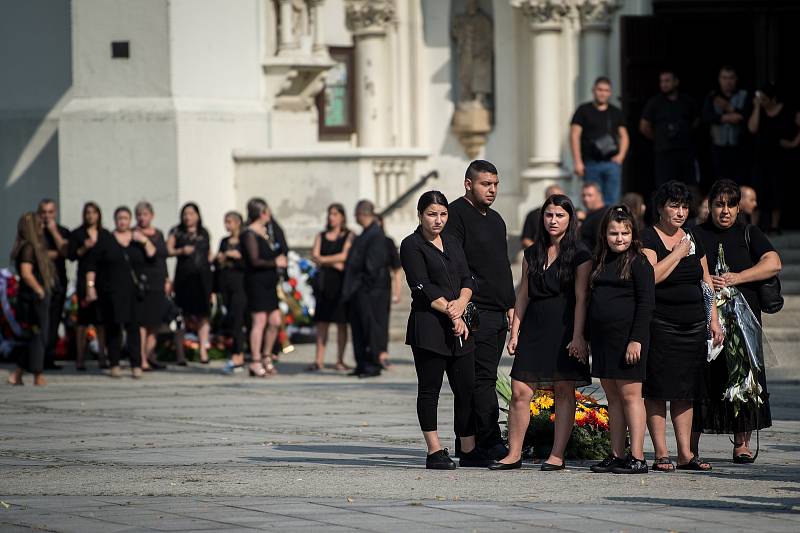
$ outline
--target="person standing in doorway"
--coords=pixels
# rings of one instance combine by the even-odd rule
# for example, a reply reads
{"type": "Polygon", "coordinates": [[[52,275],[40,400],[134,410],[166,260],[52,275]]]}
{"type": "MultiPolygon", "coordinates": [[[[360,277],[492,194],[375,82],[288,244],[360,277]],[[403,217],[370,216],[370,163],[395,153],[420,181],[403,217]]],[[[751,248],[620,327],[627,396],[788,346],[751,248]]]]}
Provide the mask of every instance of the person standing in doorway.
{"type": "Polygon", "coordinates": [[[719,88],[713,91],[706,97],[702,112],[703,121],[709,126],[711,138],[711,155],[715,179],[730,179],[740,184],[745,180],[748,164],[743,148],[746,117],[750,116],[748,92],[737,88],[738,77],[735,69],[730,66],[724,66],[720,69],[718,78],[719,88]]]}
{"type": "Polygon", "coordinates": [[[618,202],[621,192],[621,170],[629,145],[629,138],[622,111],[608,102],[611,96],[611,83],[608,77],[602,76],[595,81],[592,89],[593,101],[581,104],[576,110],[571,120],[570,141],[575,174],[586,182],[597,183],[601,189],[605,203],[611,205],[618,202]]]}
{"type": "Polygon", "coordinates": [[[58,331],[62,320],[68,282],[66,268],[66,261],[70,231],[57,223],[58,217],[58,208],[54,199],[42,199],[38,206],[38,215],[42,224],[43,240],[48,255],[55,265],[56,273],[56,282],[51,289],[48,326],[44,365],[45,370],[61,370],[61,367],[55,364],[55,355],[58,338],[58,331]]]}
{"type": "MultiPolygon", "coordinates": [[[[502,216],[491,208],[497,196],[499,177],[497,168],[490,162],[483,160],[474,160],[467,168],[464,181],[465,195],[449,204],[449,221],[444,230],[444,234],[453,236],[464,250],[470,270],[476,281],[476,289],[471,299],[479,309],[480,327],[474,332],[475,344],[475,381],[473,404],[475,411],[477,444],[490,458],[497,459],[507,456],[507,449],[503,442],[498,422],[499,408],[495,387],[498,368],[509,326],[513,318],[515,295],[508,253],[506,226],[502,216]]],[[[448,309],[451,318],[463,315],[464,308],[452,303],[448,309]]]]}

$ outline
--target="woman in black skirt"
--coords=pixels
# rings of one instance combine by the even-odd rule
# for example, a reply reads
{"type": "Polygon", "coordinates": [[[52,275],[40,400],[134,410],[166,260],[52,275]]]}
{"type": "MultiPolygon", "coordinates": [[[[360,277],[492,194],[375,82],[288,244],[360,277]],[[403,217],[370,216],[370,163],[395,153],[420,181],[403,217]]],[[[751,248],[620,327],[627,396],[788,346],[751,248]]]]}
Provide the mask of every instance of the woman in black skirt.
{"type": "MultiPolygon", "coordinates": [[[[711,214],[708,221],[696,231],[696,236],[706,248],[708,263],[713,273],[712,278],[715,291],[728,287],[735,287],[739,290],[757,319],[761,323],[761,309],[757,291],[761,282],[778,274],[782,267],[780,257],[768,239],[757,226],[738,223],[740,192],[738,185],[731,180],[720,180],[713,184],[709,196],[711,214]],[[721,246],[729,272],[717,272],[718,254],[721,246]]],[[[771,415],[764,362],[763,349],[758,354],[761,370],[758,374],[758,380],[762,388],[761,399],[763,403],[757,408],[750,403],[743,405],[737,416],[731,402],[722,399],[729,377],[726,353],[724,349],[716,359],[706,364],[706,383],[708,398],[694,409],[700,410],[695,415],[695,446],[699,446],[700,432],[723,434],[734,434],[733,459],[735,463],[745,464],[754,462],[754,456],[750,448],[751,431],[771,427],[771,415]]]]}
{"type": "Polygon", "coordinates": [[[520,468],[523,441],[530,421],[530,402],[537,387],[554,388],[556,418],[554,440],[549,459],[540,466],[543,471],[561,470],[565,468],[564,453],[573,428],[576,405],[575,388],[591,383],[588,361],[588,347],[584,337],[587,308],[588,282],[591,266],[591,254],[580,241],[574,207],[566,195],[556,194],[549,197],[542,206],[537,235],[543,236],[524,252],[521,284],[518,291],[508,350],[515,358],[511,372],[512,390],[509,418],[509,454],[488,468],[496,470],[520,468]]]}
{"type": "Polygon", "coordinates": [[[88,260],[86,278],[88,302],[98,301],[107,337],[108,351],[111,367],[111,377],[121,377],[119,364],[122,350],[123,330],[127,341],[127,346],[133,378],[141,378],[141,341],[139,307],[138,300],[144,299],[145,285],[141,276],[147,261],[152,261],[156,253],[156,246],[140,232],[130,230],[132,217],[131,211],[123,205],[114,211],[115,230],[113,234],[104,229],[100,230],[97,242],[91,253],[86,256],[88,260]]]}
{"type": "Polygon", "coordinates": [[[199,341],[200,363],[209,364],[208,354],[210,330],[209,320],[211,296],[213,287],[211,265],[210,235],[202,223],[199,207],[195,203],[189,202],[183,206],[180,212],[181,223],[172,229],[167,240],[167,249],[170,256],[177,257],[174,281],[175,302],[189,321],[195,325],[199,341]]]}
{"type": "Polygon", "coordinates": [[[245,267],[240,245],[240,235],[243,224],[242,216],[237,211],[231,211],[225,214],[224,225],[228,235],[221,240],[216,260],[216,282],[219,301],[225,310],[225,324],[232,341],[231,358],[223,369],[223,373],[228,373],[244,365],[245,336],[244,329],[247,300],[244,285],[244,271],[245,267]]]}
{"type": "Polygon", "coordinates": [[[347,343],[348,323],[346,308],[341,296],[345,262],[354,237],[347,227],[345,210],[342,204],[335,203],[328,206],[326,230],[316,236],[312,250],[312,258],[318,267],[314,290],[316,305],[314,317],[317,341],[315,362],[306,369],[313,372],[324,367],[324,357],[330,325],[337,324],[337,357],[336,370],[345,371],[350,369],[344,362],[344,354],[347,343]]]}
{"type": "Polygon", "coordinates": [[[15,308],[16,321],[30,328],[26,350],[20,350],[15,371],[8,376],[8,383],[12,385],[23,385],[22,377],[26,370],[34,374],[34,385],[45,386],[46,382],[43,374],[45,353],[49,328],[49,310],[53,288],[57,282],[57,275],[53,261],[48,257],[41,231],[41,220],[36,213],[26,212],[18,219],[17,236],[11,254],[11,258],[20,277],[20,281],[15,308]]]}
{"type": "Polygon", "coordinates": [[[250,370],[251,377],[264,377],[276,373],[272,358],[272,350],[282,323],[282,315],[278,304],[277,285],[279,281],[279,269],[285,269],[288,265],[287,255],[289,250],[282,228],[273,220],[265,200],[253,197],[247,204],[248,218],[248,226],[240,237],[245,266],[245,285],[248,305],[251,315],[250,347],[252,359],[250,370]]]}
{"type": "Polygon", "coordinates": [[[76,332],[76,346],[77,350],[76,363],[76,370],[85,370],[85,359],[87,332],[90,325],[95,327],[98,343],[98,356],[99,366],[102,368],[107,366],[105,351],[105,336],[102,324],[102,319],[99,314],[97,302],[88,302],[86,298],[86,276],[87,256],[97,243],[99,233],[102,229],[102,214],[99,206],[91,201],[84,204],[82,215],[82,225],[71,232],[68,247],[68,260],[77,261],[77,270],[76,291],[78,299],[78,316],[76,332]]]}
{"type": "Polygon", "coordinates": [[[655,296],[654,272],[652,267],[642,252],[636,218],[625,205],[617,205],[607,211],[601,222],[593,271],[590,278],[591,292],[589,316],[591,333],[592,375],[600,379],[608,401],[612,454],[603,461],[591,467],[592,472],[647,473],[648,469],[643,452],[646,416],[642,392],[642,383],[645,377],[646,357],[649,346],[649,331],[655,296]],[[625,457],[626,437],[630,431],[631,453],[625,457]]]}
{"type": "MultiPolygon", "coordinates": [[[[673,180],[662,185],[655,194],[654,202],[658,219],[657,224],[642,231],[643,251],[654,268],[656,287],[656,304],[651,327],[650,345],[646,368],[646,379],[643,389],[648,420],[648,427],[655,450],[655,460],[651,469],[659,471],[672,471],[675,467],[670,460],[666,440],[666,403],[670,401],[670,411],[678,448],[678,470],[710,470],[712,466],[691,452],[691,437],[694,401],[705,398],[704,367],[707,351],[707,321],[701,282],[712,284],[704,248],[701,242],[683,229],[691,203],[691,195],[685,184],[673,180]]],[[[710,325],[714,345],[719,345],[724,337],[717,317],[716,306],[712,306],[710,325]]]]}
{"type": "Polygon", "coordinates": [[[460,438],[462,452],[460,462],[461,467],[486,467],[489,462],[475,445],[475,425],[472,404],[474,380],[474,340],[462,317],[473,293],[474,282],[463,251],[457,239],[442,233],[448,217],[448,201],[440,191],[428,191],[420,197],[417,208],[420,224],[416,231],[402,241],[400,251],[401,261],[412,296],[411,311],[408,322],[406,342],[412,349],[418,381],[417,414],[427,447],[426,468],[447,470],[456,468],[446,449],[442,448],[437,430],[438,399],[445,372],[455,399],[455,433],[460,438]]]}
{"type": "Polygon", "coordinates": [[[166,293],[168,286],[167,261],[168,253],[163,233],[152,225],[154,214],[153,206],[149,202],[143,201],[136,204],[135,211],[137,225],[134,232],[141,234],[154,244],[157,254],[142,266],[143,280],[146,286],[143,298],[138,302],[142,341],[142,371],[165,368],[156,361],[157,334],[163,322],[166,304],[166,293]]]}

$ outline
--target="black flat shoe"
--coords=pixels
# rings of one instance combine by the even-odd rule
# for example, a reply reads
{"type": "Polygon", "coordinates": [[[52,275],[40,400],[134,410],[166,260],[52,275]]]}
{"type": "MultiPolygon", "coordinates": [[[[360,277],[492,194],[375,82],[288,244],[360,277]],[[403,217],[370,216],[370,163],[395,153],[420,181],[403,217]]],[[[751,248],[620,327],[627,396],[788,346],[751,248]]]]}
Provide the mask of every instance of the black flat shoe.
{"type": "Polygon", "coordinates": [[[150,367],[150,369],[154,371],[163,370],[167,368],[166,365],[161,364],[157,362],[148,360],[148,363],[150,367]]]}
{"type": "Polygon", "coordinates": [[[450,457],[447,449],[442,449],[426,456],[426,469],[447,470],[452,470],[457,468],[457,466],[450,457]]]}
{"type": "Polygon", "coordinates": [[[565,462],[562,461],[561,465],[555,465],[545,462],[544,461],[541,465],[541,471],[555,471],[564,470],[566,467],[565,462]]]}
{"type": "Polygon", "coordinates": [[[522,461],[521,459],[513,463],[503,463],[499,461],[496,461],[487,466],[489,469],[495,471],[500,471],[518,469],[522,468],[522,461]]]}
{"type": "Polygon", "coordinates": [[[494,462],[492,459],[487,456],[476,446],[475,448],[468,453],[462,452],[459,458],[459,466],[466,468],[485,468],[494,462]]]}
{"type": "Polygon", "coordinates": [[[613,468],[624,464],[624,460],[613,455],[608,455],[604,460],[599,463],[595,464],[590,467],[590,470],[595,473],[607,473],[612,472],[613,468]]]}
{"type": "Polygon", "coordinates": [[[733,463],[738,464],[752,464],[755,462],[755,458],[751,455],[744,453],[746,454],[741,454],[733,456],[733,463]]]}
{"type": "Polygon", "coordinates": [[[629,456],[619,464],[615,466],[610,471],[615,474],[644,474],[648,473],[648,465],[644,459],[640,460],[632,457],[633,456],[629,456]]]}

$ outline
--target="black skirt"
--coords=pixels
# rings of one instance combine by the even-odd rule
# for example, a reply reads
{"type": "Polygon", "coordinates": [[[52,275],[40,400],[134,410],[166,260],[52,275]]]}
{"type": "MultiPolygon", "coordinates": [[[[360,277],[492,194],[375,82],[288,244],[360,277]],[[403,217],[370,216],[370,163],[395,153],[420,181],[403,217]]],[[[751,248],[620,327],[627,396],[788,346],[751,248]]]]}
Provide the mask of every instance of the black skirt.
{"type": "Polygon", "coordinates": [[[314,322],[323,322],[340,324],[344,324],[348,322],[347,311],[346,305],[343,301],[342,294],[343,272],[328,267],[324,267],[317,273],[318,278],[314,293],[316,302],[314,318],[314,322]]]}
{"type": "Polygon", "coordinates": [[[601,332],[595,327],[591,336],[591,360],[592,376],[598,378],[626,380],[643,382],[646,375],[648,348],[647,343],[642,346],[640,359],[636,364],[630,365],[625,360],[627,348],[629,341],[627,332],[622,332],[613,328],[604,328],[601,332]]]}
{"type": "Polygon", "coordinates": [[[137,305],[138,309],[137,314],[140,321],[140,326],[147,328],[157,328],[162,324],[166,306],[166,295],[163,291],[147,291],[142,299],[137,301],[137,305]]]}
{"type": "Polygon", "coordinates": [[[646,378],[643,389],[643,394],[646,399],[669,400],[700,400],[705,398],[704,370],[707,348],[707,333],[705,321],[686,324],[673,323],[657,318],[653,318],[651,324],[650,346],[646,366],[646,378]]]}
{"type": "Polygon", "coordinates": [[[245,288],[247,295],[247,304],[249,312],[271,312],[278,309],[277,285],[279,280],[277,272],[268,270],[254,273],[247,273],[245,276],[245,288]]]}

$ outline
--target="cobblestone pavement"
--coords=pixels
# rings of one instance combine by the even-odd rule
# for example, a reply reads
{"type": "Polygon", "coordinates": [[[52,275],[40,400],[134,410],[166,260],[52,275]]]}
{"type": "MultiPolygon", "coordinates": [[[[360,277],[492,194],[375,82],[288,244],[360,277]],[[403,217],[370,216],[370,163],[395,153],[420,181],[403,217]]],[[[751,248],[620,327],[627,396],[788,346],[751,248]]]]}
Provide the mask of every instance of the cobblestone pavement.
{"type": "MultiPolygon", "coordinates": [[[[280,363],[281,374],[267,381],[220,374],[218,365],[181,368],[147,374],[143,380],[113,380],[94,370],[78,375],[71,366],[50,375],[46,388],[0,386],[0,531],[175,531],[179,530],[382,531],[526,531],[546,529],[573,531],[800,531],[800,403],[800,356],[797,349],[800,302],[791,300],[786,312],[766,320],[773,343],[773,365],[769,370],[774,427],[761,433],[761,453],[755,465],[738,466],[731,464],[731,446],[726,436],[704,436],[703,456],[714,464],[713,472],[615,476],[589,473],[587,462],[571,462],[566,472],[542,473],[533,465],[504,474],[477,468],[438,472],[424,470],[424,452],[415,414],[416,383],[409,350],[397,341],[391,345],[395,365],[379,379],[363,381],[328,370],[312,374],[302,371],[312,358],[312,346],[301,346],[280,363]]],[[[452,443],[452,397],[445,384],[440,407],[440,434],[452,443]]]]}

